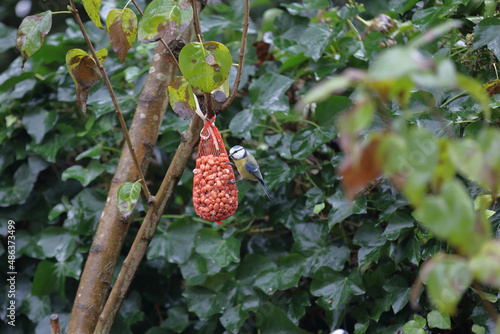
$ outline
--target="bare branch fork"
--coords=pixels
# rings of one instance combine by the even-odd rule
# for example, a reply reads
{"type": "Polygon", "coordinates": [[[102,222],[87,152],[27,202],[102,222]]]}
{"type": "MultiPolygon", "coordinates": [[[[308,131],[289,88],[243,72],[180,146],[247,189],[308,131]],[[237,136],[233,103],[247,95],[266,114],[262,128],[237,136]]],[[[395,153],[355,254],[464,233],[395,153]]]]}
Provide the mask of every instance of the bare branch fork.
{"type": "Polygon", "coordinates": [[[128,148],[130,151],[135,167],[138,173],[143,191],[149,203],[153,203],[153,198],[149,190],[135,153],[123,115],[119,106],[113,89],[111,83],[103,66],[98,57],[81,19],[75,5],[74,0],[70,0],[73,15],[83,35],[89,49],[90,50],[106,85],[115,108],[116,113],[119,119],[120,123],[128,148]]]}

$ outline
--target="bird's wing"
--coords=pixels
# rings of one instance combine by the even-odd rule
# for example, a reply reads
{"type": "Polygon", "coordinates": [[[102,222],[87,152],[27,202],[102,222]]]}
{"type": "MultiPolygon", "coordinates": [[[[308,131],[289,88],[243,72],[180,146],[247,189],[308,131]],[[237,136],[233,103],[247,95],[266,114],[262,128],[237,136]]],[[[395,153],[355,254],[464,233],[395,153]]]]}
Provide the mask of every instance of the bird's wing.
{"type": "Polygon", "coordinates": [[[262,175],[258,166],[250,164],[251,163],[246,162],[245,165],[246,170],[252,174],[256,177],[261,180],[263,179],[262,175]]]}

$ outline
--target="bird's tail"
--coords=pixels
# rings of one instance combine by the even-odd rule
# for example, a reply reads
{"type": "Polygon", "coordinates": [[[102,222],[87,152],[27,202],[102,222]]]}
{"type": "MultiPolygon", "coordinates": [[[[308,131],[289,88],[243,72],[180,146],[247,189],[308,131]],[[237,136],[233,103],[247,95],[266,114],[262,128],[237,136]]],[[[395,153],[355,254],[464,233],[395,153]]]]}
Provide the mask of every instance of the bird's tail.
{"type": "Polygon", "coordinates": [[[257,180],[265,192],[268,198],[270,199],[271,197],[269,192],[263,180],[259,178],[257,178],[257,180]]]}

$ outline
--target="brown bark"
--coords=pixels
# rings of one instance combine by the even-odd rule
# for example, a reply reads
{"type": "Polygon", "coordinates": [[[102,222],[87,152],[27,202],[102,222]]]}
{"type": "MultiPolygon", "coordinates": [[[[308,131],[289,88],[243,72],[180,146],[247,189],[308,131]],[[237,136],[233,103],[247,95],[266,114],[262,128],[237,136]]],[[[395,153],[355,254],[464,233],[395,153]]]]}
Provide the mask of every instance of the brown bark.
{"type": "Polygon", "coordinates": [[[150,207],[127,257],[123,263],[122,268],[104,308],[96,328],[93,334],[106,334],[110,332],[111,327],[124,299],[130,285],[137,269],[145,253],[147,248],[153,237],[164,209],[172,193],[174,188],[180,179],[185,168],[187,162],[191,155],[193,148],[199,140],[199,135],[203,125],[202,121],[196,114],[192,119],[188,129],[183,136],[183,140],[180,144],[165,176],[154,202],[150,207]]]}
{"type": "MultiPolygon", "coordinates": [[[[102,310],[110,289],[110,285],[116,262],[129,226],[129,221],[124,221],[118,210],[116,198],[118,187],[124,182],[132,182],[136,180],[138,174],[129,151],[125,146],[124,148],[110,187],[104,211],[94,238],[86,264],[80,280],[80,284],[75,299],[68,329],[68,333],[93,333],[98,317],[102,310]]],[[[140,96],[130,131],[131,140],[142,169],[144,173],[149,165],[152,150],[156,142],[161,121],[168,104],[167,87],[178,71],[174,63],[168,60],[170,56],[162,44],[158,44],[155,49],[149,73],[143,90],[140,96]]]]}

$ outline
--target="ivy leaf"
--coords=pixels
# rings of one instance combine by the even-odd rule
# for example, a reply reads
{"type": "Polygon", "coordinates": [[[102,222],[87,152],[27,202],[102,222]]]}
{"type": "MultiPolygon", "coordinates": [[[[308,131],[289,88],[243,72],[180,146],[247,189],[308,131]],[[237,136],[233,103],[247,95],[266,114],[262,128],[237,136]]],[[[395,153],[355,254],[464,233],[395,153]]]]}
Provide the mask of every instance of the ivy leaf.
{"type": "Polygon", "coordinates": [[[304,54],[305,56],[310,57],[315,61],[318,61],[324,52],[327,45],[329,44],[331,35],[332,33],[328,25],[324,23],[314,23],[309,26],[304,32],[300,38],[298,42],[307,48],[307,50],[304,54]]]}
{"type": "Polygon", "coordinates": [[[169,102],[174,112],[179,116],[186,120],[192,117],[196,110],[196,103],[194,99],[193,91],[191,86],[185,78],[181,76],[182,77],[177,77],[173,80],[168,87],[169,102]]]}
{"type": "Polygon", "coordinates": [[[403,309],[408,302],[410,297],[411,289],[407,281],[400,275],[396,275],[390,279],[384,284],[383,288],[389,295],[389,299],[391,303],[394,314],[396,314],[403,309]]]}
{"type": "Polygon", "coordinates": [[[405,334],[424,334],[427,332],[423,329],[426,325],[426,320],[420,316],[419,315],[415,315],[413,320],[411,320],[404,325],[402,329],[405,334]]]}
{"type": "Polygon", "coordinates": [[[203,43],[195,42],[191,42],[183,47],[179,55],[179,65],[184,78],[192,85],[205,93],[210,93],[224,83],[228,77],[232,63],[231,54],[225,45],[217,42],[207,42],[203,43]]]}
{"type": "Polygon", "coordinates": [[[89,16],[90,18],[99,29],[104,29],[101,22],[99,12],[101,5],[101,0],[82,0],[85,10],[89,16]]]}
{"type": "Polygon", "coordinates": [[[65,229],[61,227],[49,227],[44,229],[37,243],[37,245],[41,247],[43,253],[46,258],[50,258],[55,257],[59,261],[64,261],[70,257],[74,252],[76,248],[76,242],[75,237],[71,236],[69,232],[65,229]]]}
{"type": "Polygon", "coordinates": [[[290,88],[294,81],[286,76],[274,73],[266,73],[251,83],[249,87],[250,93],[250,98],[253,104],[252,109],[257,109],[267,111],[261,115],[264,116],[276,112],[281,112],[288,113],[289,109],[289,105],[288,100],[285,95],[286,91],[290,88]]]}
{"type": "Polygon", "coordinates": [[[217,294],[217,293],[205,287],[199,286],[192,286],[187,288],[183,295],[186,299],[189,311],[192,312],[202,319],[207,319],[213,315],[217,314],[221,311],[223,307],[221,298],[217,294]]]}
{"type": "Polygon", "coordinates": [[[487,241],[483,246],[480,253],[471,258],[469,265],[474,274],[474,277],[481,283],[494,288],[500,288],[500,243],[493,241],[487,241]]]}
{"type": "Polygon", "coordinates": [[[125,219],[129,218],[139,198],[141,191],[141,185],[140,180],[135,181],[134,183],[128,182],[123,183],[118,189],[117,196],[117,205],[120,212],[125,219]]]}
{"type": "Polygon", "coordinates": [[[295,325],[286,314],[285,312],[271,303],[267,302],[262,304],[259,308],[257,315],[258,319],[262,319],[262,322],[257,326],[262,334],[305,334],[306,332],[295,325]]]}
{"type": "Polygon", "coordinates": [[[23,125],[28,133],[34,140],[36,144],[40,144],[42,141],[46,133],[54,126],[58,119],[58,115],[56,111],[49,111],[42,109],[36,109],[34,110],[26,110],[23,116],[22,121],[23,125]]]}
{"type": "Polygon", "coordinates": [[[296,287],[298,283],[305,265],[305,259],[302,255],[293,253],[281,258],[277,267],[264,271],[259,274],[256,279],[254,285],[260,288],[264,292],[269,295],[273,294],[277,290],[284,290],[292,287],[296,287]]]}
{"type": "Polygon", "coordinates": [[[24,18],[18,30],[16,38],[16,46],[22,55],[23,56],[23,60],[21,68],[24,70],[24,65],[28,57],[30,57],[40,49],[44,41],[44,37],[49,33],[52,23],[52,13],[50,10],[30,16],[24,18]]]}
{"type": "Polygon", "coordinates": [[[106,167],[99,161],[93,159],[86,168],[80,165],[75,165],[68,168],[62,173],[61,180],[65,181],[71,178],[78,180],[81,184],[85,187],[98,177],[104,172],[106,171],[106,167]]]}
{"type": "Polygon", "coordinates": [[[447,329],[451,329],[451,323],[450,316],[447,314],[443,314],[436,310],[432,310],[427,316],[427,320],[430,328],[447,329]]]}
{"type": "MultiPolygon", "coordinates": [[[[76,91],[77,103],[84,113],[86,113],[86,104],[91,87],[99,80],[101,76],[96,63],[93,58],[81,49],[70,49],[66,55],[66,61],[69,72],[76,85],[76,91]]],[[[101,55],[105,60],[104,52],[107,56],[107,51],[105,52],[100,49],[101,55]]]]}
{"type": "Polygon", "coordinates": [[[336,272],[332,269],[328,267],[321,267],[315,274],[312,281],[310,289],[311,294],[315,296],[321,297],[324,302],[328,305],[330,309],[336,309],[348,299],[351,295],[360,295],[364,293],[360,277],[354,272],[348,277],[344,276],[344,274],[336,272]]]}
{"type": "Polygon", "coordinates": [[[137,18],[135,13],[130,8],[125,8],[124,10],[116,9],[111,10],[107,16],[106,23],[110,36],[111,44],[115,53],[116,53],[123,65],[129,49],[130,49],[137,35],[137,18]]]}
{"type": "Polygon", "coordinates": [[[500,57],[500,38],[497,33],[500,26],[500,19],[496,17],[487,17],[480,21],[474,28],[474,41],[473,45],[472,50],[475,50],[481,47],[486,45],[494,53],[497,58],[500,57]]]}
{"type": "Polygon", "coordinates": [[[139,22],[138,35],[138,41],[148,43],[156,41],[162,38],[168,44],[183,34],[185,30],[189,28],[193,15],[193,10],[191,4],[188,0],[154,0],[147,6],[143,16],[139,22]]]}
{"type": "Polygon", "coordinates": [[[225,239],[216,231],[207,228],[203,228],[196,233],[195,242],[196,252],[208,259],[210,259],[216,264],[222,267],[229,265],[232,261],[238,263],[240,260],[239,255],[241,246],[240,241],[232,237],[225,239]]]}
{"type": "Polygon", "coordinates": [[[162,327],[169,329],[177,333],[182,333],[186,327],[189,326],[189,315],[185,308],[178,306],[168,307],[167,314],[167,319],[162,323],[162,327]]]}

